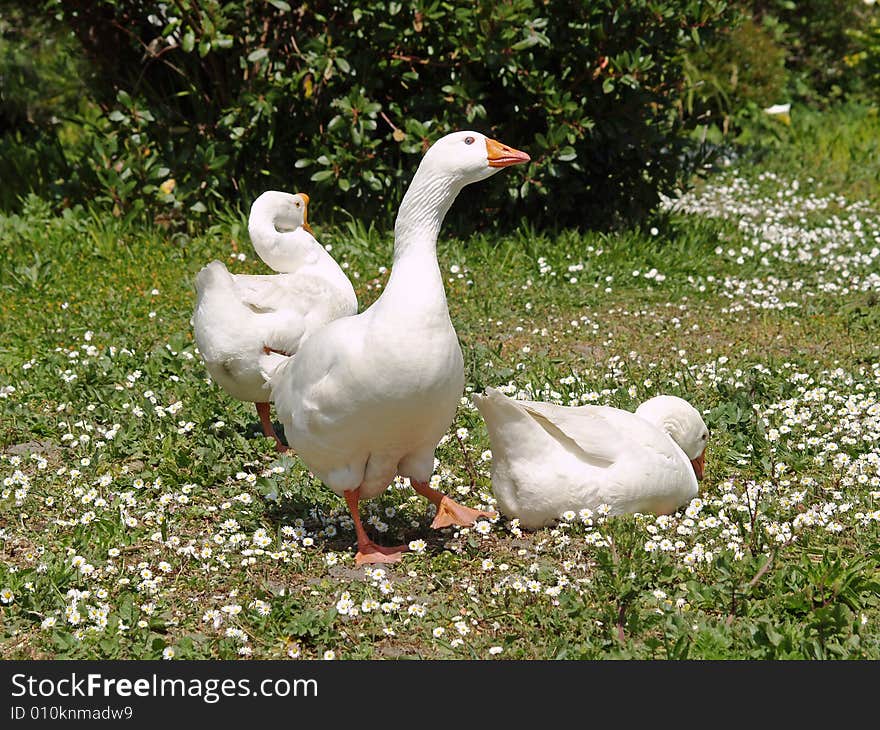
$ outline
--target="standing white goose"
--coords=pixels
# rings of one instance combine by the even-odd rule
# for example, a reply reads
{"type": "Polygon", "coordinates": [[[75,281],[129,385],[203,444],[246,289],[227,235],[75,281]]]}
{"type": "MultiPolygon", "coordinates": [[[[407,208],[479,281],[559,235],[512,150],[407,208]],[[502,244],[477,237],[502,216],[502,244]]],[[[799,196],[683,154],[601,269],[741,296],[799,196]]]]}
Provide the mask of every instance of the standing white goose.
{"type": "Polygon", "coordinates": [[[254,247],[261,259],[279,274],[271,275],[232,275],[220,261],[213,261],[202,269],[196,277],[197,300],[192,320],[197,346],[213,380],[236,399],[255,403],[265,436],[274,438],[279,451],[287,450],[274,431],[269,414],[270,390],[267,381],[278,365],[296,352],[304,339],[331,320],[356,313],[357,301],[352,285],[334,259],[313,237],[307,220],[308,196],[268,190],[256,199],[249,214],[249,232],[254,247]]]}
{"type": "Polygon", "coordinates": [[[523,528],[536,529],[556,521],[566,510],[595,509],[603,503],[610,507],[610,514],[643,513],[669,514],[698,495],[698,479],[702,479],[708,430],[699,412],[684,400],[673,396],[657,396],[640,405],[634,413],[606,406],[565,407],[548,403],[514,400],[489,387],[484,395],[472,396],[487,425],[492,451],[492,487],[502,513],[511,518],[518,518],[523,528]]]}
{"type": "Polygon", "coordinates": [[[376,302],[363,313],[331,322],[303,343],[296,356],[277,369],[271,381],[275,405],[289,442],[309,468],[332,490],[345,498],[353,517],[358,543],[357,563],[394,562],[407,547],[380,547],[368,538],[359,517],[358,502],[381,495],[396,475],[410,478],[413,488],[437,506],[434,528],[452,524],[467,525],[488,513],[463,507],[429,486],[436,446],[452,422],[464,385],[463,360],[456,333],[451,322],[436,253],[436,240],[445,215],[463,186],[487,178],[503,167],[529,161],[529,156],[473,131],[447,134],[427,151],[400,206],[395,227],[394,263],[387,286],[376,302]]]}

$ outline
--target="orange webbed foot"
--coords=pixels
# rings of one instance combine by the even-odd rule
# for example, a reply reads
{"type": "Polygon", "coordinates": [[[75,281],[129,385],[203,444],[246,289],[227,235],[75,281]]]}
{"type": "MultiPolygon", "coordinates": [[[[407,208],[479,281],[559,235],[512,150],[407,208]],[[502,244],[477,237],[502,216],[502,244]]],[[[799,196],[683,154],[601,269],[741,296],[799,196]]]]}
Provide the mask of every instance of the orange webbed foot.
{"type": "Polygon", "coordinates": [[[494,519],[497,515],[493,512],[473,509],[457,503],[445,495],[441,501],[431,527],[437,529],[453,525],[465,527],[473,525],[479,518],[494,519]]]}
{"type": "Polygon", "coordinates": [[[382,563],[392,563],[400,561],[402,554],[408,550],[408,546],[404,545],[392,547],[386,547],[380,546],[372,542],[368,542],[359,546],[356,556],[356,565],[382,563]]]}

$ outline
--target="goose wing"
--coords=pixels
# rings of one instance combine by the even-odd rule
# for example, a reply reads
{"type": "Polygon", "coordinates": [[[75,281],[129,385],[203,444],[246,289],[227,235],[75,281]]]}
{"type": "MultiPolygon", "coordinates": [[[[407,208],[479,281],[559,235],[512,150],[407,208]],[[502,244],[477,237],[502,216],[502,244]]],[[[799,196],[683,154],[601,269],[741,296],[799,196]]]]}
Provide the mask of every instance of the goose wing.
{"type": "Polygon", "coordinates": [[[301,310],[303,306],[303,294],[308,292],[308,286],[303,293],[304,286],[292,275],[283,274],[267,275],[251,275],[239,274],[234,277],[235,291],[242,302],[256,313],[267,313],[287,309],[301,310]]]}
{"type": "Polygon", "coordinates": [[[516,401],[528,414],[552,436],[570,451],[580,452],[580,456],[590,463],[602,467],[610,466],[619,460],[626,450],[627,443],[632,436],[621,430],[619,420],[616,416],[617,409],[599,406],[565,407],[543,402],[516,401]]]}

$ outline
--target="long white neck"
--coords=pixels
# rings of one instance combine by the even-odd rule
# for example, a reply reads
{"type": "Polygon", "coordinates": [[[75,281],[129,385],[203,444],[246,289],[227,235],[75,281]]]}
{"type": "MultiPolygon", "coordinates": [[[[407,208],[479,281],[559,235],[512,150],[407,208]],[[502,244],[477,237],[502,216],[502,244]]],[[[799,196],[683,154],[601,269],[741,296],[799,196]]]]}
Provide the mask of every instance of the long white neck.
{"type": "Polygon", "coordinates": [[[395,224],[395,245],[394,258],[395,262],[408,250],[414,247],[435,250],[440,228],[447,212],[464,185],[450,176],[436,173],[431,170],[420,166],[409,187],[400,206],[395,224]]]}
{"type": "Polygon", "coordinates": [[[395,230],[394,262],[389,280],[381,299],[396,301],[395,306],[404,306],[419,309],[429,306],[445,313],[447,317],[445,292],[436,254],[436,247],[439,231],[445,216],[463,186],[461,182],[447,175],[439,174],[423,165],[417,171],[403,199],[396,219],[395,230]]]}

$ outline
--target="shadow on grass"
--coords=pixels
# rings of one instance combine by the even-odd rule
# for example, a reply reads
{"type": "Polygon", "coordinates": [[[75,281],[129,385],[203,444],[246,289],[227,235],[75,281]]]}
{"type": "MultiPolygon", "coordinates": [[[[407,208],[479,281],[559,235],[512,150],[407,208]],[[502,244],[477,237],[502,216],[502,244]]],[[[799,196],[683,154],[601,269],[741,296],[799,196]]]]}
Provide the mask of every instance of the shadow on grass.
{"type": "MultiPolygon", "coordinates": [[[[271,500],[264,513],[264,518],[278,531],[284,526],[293,525],[295,520],[302,519],[304,528],[314,540],[314,548],[320,551],[348,552],[356,550],[356,536],[345,502],[316,479],[310,479],[275,500],[271,500]],[[343,513],[349,517],[347,526],[339,526],[339,513],[343,513]],[[329,527],[335,528],[336,533],[331,536],[322,533],[329,527]]],[[[399,510],[399,504],[395,504],[386,496],[381,495],[375,499],[361,503],[361,518],[368,536],[380,546],[394,546],[421,539],[426,543],[425,554],[436,555],[449,550],[446,544],[457,528],[432,529],[430,525],[434,517],[434,508],[424,499],[424,512],[419,516],[404,515],[399,512],[393,517],[382,515],[384,506],[394,506],[399,510]],[[369,514],[367,504],[372,503],[379,505],[380,519],[388,525],[388,530],[381,532],[368,522],[369,514]]]]}
{"type": "MultiPolygon", "coordinates": [[[[237,428],[238,433],[249,440],[268,438],[263,433],[262,426],[259,421],[253,421],[246,424],[243,424],[237,428]]],[[[273,428],[281,441],[289,447],[289,444],[286,438],[282,424],[278,421],[272,421],[273,428]]]]}

